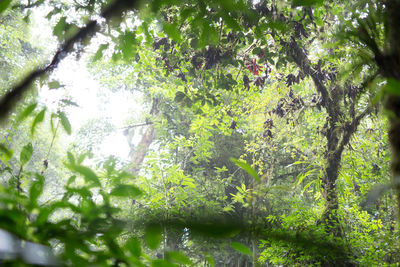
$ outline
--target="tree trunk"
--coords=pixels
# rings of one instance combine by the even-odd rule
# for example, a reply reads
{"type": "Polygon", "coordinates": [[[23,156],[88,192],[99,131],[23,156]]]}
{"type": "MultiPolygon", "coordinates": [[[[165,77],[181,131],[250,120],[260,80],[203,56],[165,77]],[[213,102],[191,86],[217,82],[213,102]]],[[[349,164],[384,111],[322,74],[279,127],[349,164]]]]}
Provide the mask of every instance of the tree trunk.
{"type": "Polygon", "coordinates": [[[341,153],[336,153],[333,151],[327,151],[326,161],[326,165],[325,172],[323,178],[324,193],[324,197],[326,201],[326,207],[323,215],[321,219],[321,222],[325,223],[329,226],[332,233],[337,236],[341,236],[342,234],[338,222],[337,211],[339,207],[338,194],[337,196],[336,182],[338,178],[339,174],[340,165],[341,157],[341,153]]]}
{"type": "Polygon", "coordinates": [[[138,145],[136,149],[132,154],[131,158],[132,166],[133,164],[131,171],[133,173],[137,173],[140,169],[140,167],[147,153],[149,148],[155,137],[153,124],[149,124],[151,125],[148,125],[146,130],[142,137],[142,138],[138,145]]]}
{"type": "MultiPolygon", "coordinates": [[[[377,63],[383,73],[383,75],[389,78],[393,78],[397,80],[396,92],[400,92],[400,26],[399,28],[400,22],[400,0],[389,0],[387,3],[387,28],[389,40],[389,50],[387,55],[381,60],[376,56],[377,63]]],[[[386,100],[385,105],[386,109],[390,111],[390,121],[389,140],[392,150],[392,160],[391,165],[393,174],[392,181],[394,187],[396,191],[397,205],[397,215],[400,216],[400,97],[397,95],[390,94],[386,100]]]]}
{"type": "MultiPolygon", "coordinates": [[[[155,131],[154,124],[150,122],[145,124],[148,125],[146,130],[143,136],[136,149],[132,154],[131,159],[132,166],[131,171],[132,173],[136,173],[140,170],[141,164],[142,164],[151,144],[154,140],[155,136],[155,131]]],[[[152,107],[150,111],[150,115],[154,115],[155,116],[159,114],[159,107],[160,99],[155,97],[154,97],[152,101],[152,107]]]]}
{"type": "Polygon", "coordinates": [[[389,112],[390,127],[389,132],[389,140],[392,150],[392,160],[391,164],[392,172],[392,185],[396,191],[397,205],[397,215],[400,216],[400,99],[399,95],[400,89],[400,26],[400,0],[389,0],[379,4],[384,5],[385,11],[384,21],[387,34],[387,38],[385,46],[385,50],[381,51],[378,47],[371,47],[375,55],[374,60],[379,68],[380,74],[389,80],[393,78],[395,82],[393,84],[395,88],[391,88],[391,92],[388,92],[384,103],[386,108],[389,112]]]}

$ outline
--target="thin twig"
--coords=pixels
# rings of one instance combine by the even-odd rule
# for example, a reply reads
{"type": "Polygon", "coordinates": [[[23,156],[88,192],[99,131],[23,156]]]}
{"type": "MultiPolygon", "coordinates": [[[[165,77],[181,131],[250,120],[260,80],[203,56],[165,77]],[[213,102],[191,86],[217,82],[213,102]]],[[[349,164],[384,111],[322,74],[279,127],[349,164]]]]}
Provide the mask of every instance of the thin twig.
{"type": "Polygon", "coordinates": [[[150,122],[146,122],[138,124],[128,126],[119,128],[120,129],[129,129],[137,127],[145,126],[149,125],[154,124],[153,122],[149,121],[150,122]]]}

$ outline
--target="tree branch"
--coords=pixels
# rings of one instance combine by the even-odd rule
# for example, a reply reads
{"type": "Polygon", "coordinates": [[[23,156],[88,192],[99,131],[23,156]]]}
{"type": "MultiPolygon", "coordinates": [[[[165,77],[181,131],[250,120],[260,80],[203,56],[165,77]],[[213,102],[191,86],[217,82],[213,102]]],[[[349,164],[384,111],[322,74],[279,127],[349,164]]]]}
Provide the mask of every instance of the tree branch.
{"type": "Polygon", "coordinates": [[[372,106],[368,105],[368,107],[361,113],[356,117],[353,120],[350,124],[346,126],[345,131],[341,140],[339,146],[337,150],[338,153],[341,153],[346,145],[349,143],[350,139],[353,134],[357,129],[362,119],[372,111],[372,106]]]}
{"type": "Polygon", "coordinates": [[[289,56],[292,57],[297,66],[303,71],[303,73],[311,77],[316,87],[317,91],[321,94],[324,105],[326,108],[329,115],[332,116],[337,117],[338,113],[338,109],[333,107],[328,90],[323,83],[325,79],[325,75],[320,71],[315,69],[311,66],[311,62],[308,58],[307,55],[303,49],[301,49],[295,39],[292,36],[289,43],[285,41],[281,41],[281,43],[285,48],[289,56]]]}
{"type": "Polygon", "coordinates": [[[123,127],[119,129],[124,129],[128,130],[129,129],[138,127],[150,125],[155,123],[152,122],[150,121],[146,122],[137,124],[124,127],[123,127]]]}

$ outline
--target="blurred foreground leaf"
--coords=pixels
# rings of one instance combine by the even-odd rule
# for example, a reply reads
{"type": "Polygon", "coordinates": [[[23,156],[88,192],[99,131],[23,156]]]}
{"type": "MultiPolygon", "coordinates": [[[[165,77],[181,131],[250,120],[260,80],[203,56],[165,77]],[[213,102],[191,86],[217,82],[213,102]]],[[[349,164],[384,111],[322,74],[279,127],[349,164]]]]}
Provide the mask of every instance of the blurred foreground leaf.
{"type": "Polygon", "coordinates": [[[61,124],[66,132],[70,135],[71,133],[71,125],[69,121],[64,112],[59,112],[58,115],[60,119],[61,124]]]}
{"type": "Polygon", "coordinates": [[[153,250],[157,249],[161,242],[162,236],[162,228],[160,225],[156,224],[150,224],[146,227],[145,234],[145,240],[149,248],[153,250]]]}
{"type": "Polygon", "coordinates": [[[44,119],[46,108],[43,108],[36,116],[34,119],[34,120],[31,127],[31,133],[33,136],[36,127],[38,123],[42,122],[44,119]]]}
{"type": "Polygon", "coordinates": [[[18,115],[17,120],[19,122],[23,121],[26,117],[27,117],[33,112],[37,105],[37,103],[33,103],[28,106],[18,115]]]}
{"type": "Polygon", "coordinates": [[[252,255],[252,253],[250,249],[246,246],[240,243],[236,242],[231,242],[230,244],[232,248],[241,253],[249,255],[252,255]]]}
{"type": "Polygon", "coordinates": [[[191,260],[185,255],[182,253],[178,251],[168,251],[166,254],[166,259],[174,261],[180,264],[191,265],[193,264],[191,260]]]}
{"type": "Polygon", "coordinates": [[[248,164],[245,162],[238,160],[234,158],[231,158],[231,161],[236,165],[244,170],[255,179],[256,179],[256,181],[260,182],[260,178],[256,171],[248,164]]]}
{"type": "Polygon", "coordinates": [[[133,185],[125,185],[121,184],[119,185],[118,185],[112,189],[110,194],[114,196],[125,197],[135,198],[141,195],[142,195],[142,191],[140,189],[133,185]]]}
{"type": "Polygon", "coordinates": [[[7,9],[11,2],[11,0],[1,0],[0,3],[0,14],[2,13],[7,9]]]}
{"type": "Polygon", "coordinates": [[[94,172],[94,171],[87,167],[80,165],[72,165],[74,166],[70,166],[70,169],[77,172],[83,176],[86,182],[91,183],[96,186],[101,186],[100,180],[94,172]]]}
{"type": "Polygon", "coordinates": [[[1,161],[6,162],[10,160],[12,158],[13,154],[13,150],[7,148],[4,144],[0,144],[0,152],[2,152],[1,161]]]}
{"type": "Polygon", "coordinates": [[[20,154],[20,158],[21,166],[23,166],[31,159],[33,152],[33,148],[31,143],[29,143],[23,147],[20,154]]]}

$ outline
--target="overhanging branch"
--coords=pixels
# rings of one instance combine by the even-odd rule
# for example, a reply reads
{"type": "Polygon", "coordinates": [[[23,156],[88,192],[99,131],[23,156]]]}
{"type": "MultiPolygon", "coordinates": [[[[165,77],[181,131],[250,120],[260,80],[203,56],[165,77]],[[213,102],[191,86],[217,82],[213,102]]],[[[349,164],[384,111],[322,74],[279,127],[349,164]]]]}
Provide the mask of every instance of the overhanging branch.
{"type": "MultiPolygon", "coordinates": [[[[50,73],[55,69],[56,69],[61,60],[63,59],[72,51],[75,44],[80,42],[84,39],[92,37],[100,28],[96,20],[90,21],[82,28],[62,45],[57,51],[53,57],[51,63],[44,67],[36,69],[29,74],[19,83],[8,91],[0,100],[0,121],[3,121],[16,103],[23,95],[23,94],[29,90],[30,86],[36,79],[41,77],[46,74],[50,73]]],[[[108,20],[112,18],[121,16],[124,11],[132,8],[138,4],[139,0],[116,0],[101,13],[101,15],[104,19],[108,20]]]]}
{"type": "Polygon", "coordinates": [[[53,57],[52,62],[45,67],[40,68],[32,72],[24,79],[17,85],[10,90],[1,98],[0,103],[0,120],[4,120],[9,112],[15,104],[22,96],[25,92],[29,90],[31,84],[38,78],[44,75],[44,74],[52,72],[58,65],[62,59],[64,59],[73,48],[74,44],[89,36],[95,32],[97,27],[97,21],[90,21],[86,26],[82,28],[59,48],[53,57]]]}

